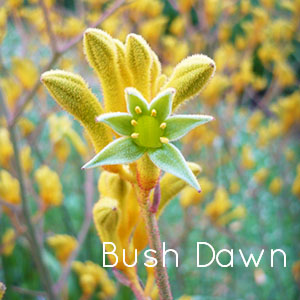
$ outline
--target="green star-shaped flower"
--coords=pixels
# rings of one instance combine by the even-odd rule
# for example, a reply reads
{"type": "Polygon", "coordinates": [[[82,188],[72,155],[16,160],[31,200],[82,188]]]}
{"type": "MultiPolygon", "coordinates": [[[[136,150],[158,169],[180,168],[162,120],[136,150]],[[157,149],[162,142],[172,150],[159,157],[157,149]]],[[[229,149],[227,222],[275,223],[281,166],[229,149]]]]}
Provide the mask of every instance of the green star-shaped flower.
{"type": "Polygon", "coordinates": [[[125,93],[128,113],[116,112],[103,114],[96,118],[96,122],[102,122],[108,125],[116,132],[123,137],[117,139],[109,144],[104,148],[92,159],[81,168],[90,168],[99,166],[131,163],[137,160],[145,154],[147,154],[151,160],[157,167],[182,179],[198,190],[200,191],[199,183],[192,172],[189,168],[182,154],[174,145],[168,142],[177,140],[186,135],[189,131],[198,126],[214,119],[213,117],[206,115],[171,115],[172,105],[172,100],[175,93],[175,89],[169,88],[159,94],[148,104],[144,97],[134,88],[126,88],[125,93]]]}

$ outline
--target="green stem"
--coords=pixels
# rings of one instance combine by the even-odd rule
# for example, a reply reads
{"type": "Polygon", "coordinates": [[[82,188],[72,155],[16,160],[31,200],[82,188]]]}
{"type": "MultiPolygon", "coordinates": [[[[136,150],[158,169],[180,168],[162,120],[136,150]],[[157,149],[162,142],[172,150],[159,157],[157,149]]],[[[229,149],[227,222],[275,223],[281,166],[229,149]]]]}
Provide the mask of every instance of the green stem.
{"type": "Polygon", "coordinates": [[[157,286],[159,291],[160,299],[163,300],[172,300],[173,298],[171,292],[168,276],[167,269],[163,265],[163,260],[161,242],[158,224],[155,214],[151,212],[151,205],[149,197],[151,191],[145,191],[139,188],[139,197],[138,197],[141,210],[145,222],[148,238],[150,248],[156,251],[154,256],[157,260],[157,264],[155,268],[155,277],[157,286]]]}

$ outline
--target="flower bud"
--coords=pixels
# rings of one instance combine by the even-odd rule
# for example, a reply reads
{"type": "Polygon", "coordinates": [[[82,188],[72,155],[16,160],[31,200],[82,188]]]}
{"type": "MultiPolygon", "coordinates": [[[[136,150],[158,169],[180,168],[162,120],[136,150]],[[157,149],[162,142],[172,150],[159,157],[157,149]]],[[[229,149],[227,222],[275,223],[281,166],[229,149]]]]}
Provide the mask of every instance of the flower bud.
{"type": "Polygon", "coordinates": [[[115,43],[112,37],[104,31],[97,29],[87,29],[84,35],[84,50],[88,61],[92,68],[96,71],[100,81],[103,92],[105,107],[106,111],[126,111],[126,106],[124,92],[124,86],[123,88],[118,62],[118,56],[115,43]]]}
{"type": "Polygon", "coordinates": [[[164,87],[165,89],[169,87],[175,88],[176,92],[173,102],[173,111],[177,109],[180,104],[199,93],[200,91],[205,85],[213,75],[215,70],[215,64],[213,60],[207,56],[202,54],[200,55],[193,55],[185,59],[178,64],[175,68],[168,82],[164,87]]]}
{"type": "Polygon", "coordinates": [[[157,183],[159,179],[160,174],[160,170],[150,159],[147,154],[141,157],[137,162],[137,181],[140,188],[147,191],[153,189],[157,183]]]}
{"type": "Polygon", "coordinates": [[[151,72],[150,72],[152,61],[152,51],[148,44],[141,36],[134,34],[128,34],[126,41],[126,51],[125,49],[126,57],[126,61],[132,75],[133,79],[133,86],[150,102],[150,92],[151,72]]]}
{"type": "Polygon", "coordinates": [[[79,120],[87,131],[94,145],[96,152],[98,152],[108,144],[112,139],[109,129],[102,123],[95,122],[95,118],[103,113],[103,109],[97,99],[92,93],[85,82],[80,76],[72,74],[73,73],[58,70],[54,70],[43,73],[41,80],[47,88],[53,97],[63,109],[67,110],[70,113],[78,120],[79,120]]]}

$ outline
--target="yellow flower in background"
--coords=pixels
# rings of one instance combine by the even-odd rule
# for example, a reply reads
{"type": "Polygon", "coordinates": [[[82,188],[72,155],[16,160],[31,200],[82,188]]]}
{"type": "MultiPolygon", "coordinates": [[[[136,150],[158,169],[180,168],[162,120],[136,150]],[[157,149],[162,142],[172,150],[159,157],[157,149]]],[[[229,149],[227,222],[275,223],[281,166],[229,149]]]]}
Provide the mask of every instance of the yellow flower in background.
{"type": "Polygon", "coordinates": [[[280,194],[280,193],[282,189],[283,182],[282,182],[281,178],[277,177],[275,177],[271,182],[269,188],[270,191],[274,196],[280,194]]]}
{"type": "Polygon", "coordinates": [[[32,133],[35,128],[35,127],[34,123],[27,118],[23,117],[21,118],[20,118],[18,122],[18,126],[19,126],[23,137],[26,137],[32,133]]]}
{"type": "Polygon", "coordinates": [[[64,234],[58,234],[47,238],[47,242],[50,247],[54,250],[56,258],[58,259],[61,264],[65,264],[68,260],[72,253],[76,248],[78,244],[76,239],[72,236],[64,234]]]}
{"type": "Polygon", "coordinates": [[[185,187],[182,192],[181,195],[180,199],[180,203],[183,208],[185,208],[191,205],[196,205],[202,203],[206,195],[210,193],[214,188],[214,183],[207,178],[206,177],[202,177],[199,179],[199,183],[202,188],[202,189],[201,193],[198,192],[193,188],[189,186],[185,187]]]}
{"type": "Polygon", "coordinates": [[[20,85],[14,78],[10,77],[2,77],[4,78],[0,78],[0,86],[3,92],[3,96],[9,109],[12,110],[14,109],[17,102],[22,92],[22,89],[20,85]]]}
{"type": "Polygon", "coordinates": [[[295,158],[295,153],[294,151],[290,149],[286,149],[284,153],[285,157],[288,162],[292,162],[295,158]]]}
{"type": "Polygon", "coordinates": [[[21,164],[23,169],[26,173],[30,173],[32,171],[34,162],[32,157],[31,154],[31,150],[30,146],[26,145],[28,146],[23,147],[20,152],[20,156],[21,164]]]}
{"type": "Polygon", "coordinates": [[[205,214],[210,217],[213,221],[216,221],[217,219],[231,208],[232,204],[229,198],[229,196],[225,188],[224,187],[220,187],[216,190],[213,201],[208,204],[205,209],[205,214]]]}
{"type": "Polygon", "coordinates": [[[1,44],[6,34],[7,15],[7,12],[5,7],[4,6],[0,8],[0,44],[1,44]]]}
{"type": "Polygon", "coordinates": [[[20,188],[19,181],[15,178],[10,175],[10,173],[5,170],[1,170],[0,173],[0,197],[5,201],[6,201],[11,204],[16,204],[14,205],[20,204],[21,200],[20,192],[20,188]]]}
{"type": "Polygon", "coordinates": [[[236,180],[231,180],[230,183],[230,187],[229,189],[231,194],[235,194],[239,193],[240,189],[240,185],[238,181],[236,180]]]}
{"type": "Polygon", "coordinates": [[[25,89],[31,89],[35,83],[38,79],[39,74],[37,69],[34,63],[29,59],[25,58],[13,57],[12,60],[12,71],[13,73],[18,79],[21,83],[25,89]]]}
{"type": "Polygon", "coordinates": [[[212,79],[209,85],[205,88],[201,94],[201,98],[203,98],[204,99],[206,104],[211,107],[215,106],[218,102],[224,98],[224,92],[230,85],[230,80],[228,76],[217,74],[212,79]]]}
{"type": "Polygon", "coordinates": [[[181,296],[178,300],[192,300],[193,298],[192,297],[187,295],[185,295],[181,296]]]}
{"type": "Polygon", "coordinates": [[[43,165],[36,170],[34,174],[35,179],[38,184],[39,190],[39,194],[42,200],[46,206],[51,205],[55,206],[59,206],[62,202],[63,198],[62,187],[58,174],[47,166],[43,165]]]}
{"type": "Polygon", "coordinates": [[[253,132],[257,130],[261,123],[264,118],[264,114],[259,110],[258,110],[254,112],[248,120],[247,125],[247,129],[249,132],[253,132]]]}
{"type": "Polygon", "coordinates": [[[65,38],[70,38],[78,36],[81,32],[82,33],[85,27],[85,25],[83,21],[78,18],[72,17],[68,17],[63,20],[62,24],[55,24],[54,22],[54,30],[56,34],[60,37],[65,38]]]}
{"type": "Polygon", "coordinates": [[[217,221],[217,224],[223,226],[224,226],[234,220],[240,219],[244,219],[246,217],[247,213],[246,209],[244,205],[238,205],[230,211],[221,216],[217,221]]]}
{"type": "Polygon", "coordinates": [[[11,227],[4,232],[1,243],[2,249],[2,254],[5,256],[9,256],[12,254],[15,247],[15,243],[16,237],[15,232],[11,227]]]}
{"type": "Polygon", "coordinates": [[[65,162],[65,161],[69,155],[70,151],[70,147],[68,141],[70,141],[81,156],[85,156],[87,152],[86,146],[83,142],[78,134],[72,127],[72,122],[67,116],[63,116],[51,115],[48,119],[50,127],[50,139],[54,146],[54,150],[58,158],[61,162],[65,162]]]}
{"type": "Polygon", "coordinates": [[[274,71],[273,73],[274,75],[277,79],[279,83],[282,87],[286,87],[295,84],[296,78],[293,70],[291,66],[286,62],[282,61],[279,61],[275,63],[274,71]]]}
{"type": "Polygon", "coordinates": [[[252,150],[249,145],[244,145],[242,149],[242,154],[241,163],[242,167],[249,170],[255,167],[255,163],[253,155],[252,150]]]}
{"type": "Polygon", "coordinates": [[[263,184],[267,178],[269,174],[269,170],[265,168],[260,168],[254,175],[254,180],[259,184],[263,184]]]}
{"type": "Polygon", "coordinates": [[[0,166],[8,168],[10,160],[14,153],[13,148],[12,142],[11,144],[9,133],[7,129],[3,127],[1,127],[0,130],[0,166]]]}
{"type": "Polygon", "coordinates": [[[78,261],[74,261],[72,267],[74,271],[75,271],[79,278],[79,283],[84,295],[91,295],[95,291],[98,286],[100,286],[101,290],[99,293],[99,299],[112,299],[116,294],[116,287],[114,282],[110,279],[106,270],[98,265],[90,261],[87,261],[84,263],[78,261]]]}
{"type": "Polygon", "coordinates": [[[297,167],[297,171],[296,178],[294,180],[292,187],[292,193],[300,199],[300,164],[298,164],[297,167]]]}
{"type": "Polygon", "coordinates": [[[143,36],[144,36],[147,41],[153,45],[157,44],[162,34],[165,30],[168,20],[166,17],[162,16],[152,19],[148,20],[142,23],[139,28],[139,33],[143,36]],[[152,29],[155,28],[155,30],[152,29]]]}
{"type": "Polygon", "coordinates": [[[182,37],[185,31],[186,23],[185,19],[181,16],[180,15],[176,17],[172,22],[169,29],[171,33],[179,37],[182,37]]]}

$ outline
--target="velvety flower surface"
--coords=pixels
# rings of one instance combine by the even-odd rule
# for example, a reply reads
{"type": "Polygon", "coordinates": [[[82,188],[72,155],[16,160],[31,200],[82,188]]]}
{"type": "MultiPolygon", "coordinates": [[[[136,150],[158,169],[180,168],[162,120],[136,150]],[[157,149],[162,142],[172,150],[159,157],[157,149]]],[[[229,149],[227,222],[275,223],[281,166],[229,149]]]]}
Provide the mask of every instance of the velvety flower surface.
{"type": "Polygon", "coordinates": [[[172,107],[172,101],[175,94],[175,89],[169,88],[160,93],[148,104],[145,98],[134,88],[126,88],[125,93],[128,113],[122,112],[116,112],[103,114],[96,118],[97,122],[102,122],[108,125],[117,133],[122,136],[109,144],[104,148],[91,160],[82,167],[89,168],[100,166],[131,163],[141,158],[144,154],[148,155],[150,159],[157,167],[182,179],[198,190],[200,190],[199,183],[190,169],[181,153],[171,142],[179,139],[185,135],[194,128],[209,121],[213,120],[213,117],[206,115],[171,115],[172,107]]]}

